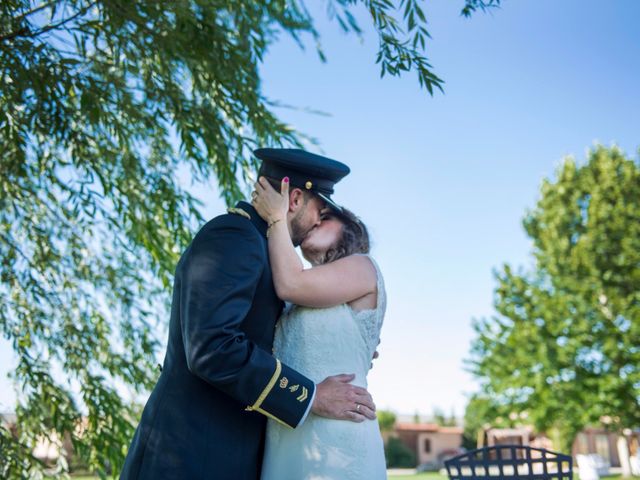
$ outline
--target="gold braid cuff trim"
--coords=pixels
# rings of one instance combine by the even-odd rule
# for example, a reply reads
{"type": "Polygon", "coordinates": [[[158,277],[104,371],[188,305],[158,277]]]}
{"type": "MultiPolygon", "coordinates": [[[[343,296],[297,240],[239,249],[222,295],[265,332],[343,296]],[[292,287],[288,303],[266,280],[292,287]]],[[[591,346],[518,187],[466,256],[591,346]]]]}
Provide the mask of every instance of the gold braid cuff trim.
{"type": "Polygon", "coordinates": [[[228,208],[227,211],[230,214],[236,214],[244,217],[250,220],[251,220],[251,217],[249,213],[242,209],[233,207],[232,208],[228,208]]]}
{"type": "Polygon", "coordinates": [[[266,398],[273,388],[277,381],[282,369],[282,366],[280,360],[276,359],[276,367],[273,375],[269,382],[264,389],[254,404],[245,408],[245,410],[250,411],[256,410],[266,414],[266,412],[261,411],[260,407],[266,398]]]}

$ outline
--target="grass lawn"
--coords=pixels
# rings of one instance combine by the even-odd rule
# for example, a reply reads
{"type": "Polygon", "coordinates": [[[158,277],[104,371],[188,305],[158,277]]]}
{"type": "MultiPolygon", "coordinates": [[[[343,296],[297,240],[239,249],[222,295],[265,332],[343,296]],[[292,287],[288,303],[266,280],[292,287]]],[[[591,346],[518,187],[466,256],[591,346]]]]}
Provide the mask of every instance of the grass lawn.
{"type": "MultiPolygon", "coordinates": [[[[446,476],[442,476],[436,473],[420,473],[422,474],[408,475],[397,475],[399,476],[391,475],[388,478],[388,480],[445,480],[448,478],[446,476]]],[[[84,475],[82,476],[72,476],[72,480],[95,480],[100,477],[97,477],[84,475]]]]}
{"type": "Polygon", "coordinates": [[[441,475],[435,472],[427,472],[423,473],[419,473],[411,475],[389,475],[387,480],[447,480],[448,477],[445,475],[441,475]]]}
{"type": "MultiPolygon", "coordinates": [[[[410,475],[389,475],[387,480],[446,480],[449,478],[445,475],[440,475],[439,473],[431,472],[421,473],[410,475]]],[[[89,476],[72,476],[72,480],[95,480],[99,477],[89,476]]],[[[618,479],[622,478],[621,475],[611,475],[610,476],[600,477],[603,479],[610,480],[618,479]]],[[[578,479],[577,473],[574,473],[574,479],[578,479]]]]}

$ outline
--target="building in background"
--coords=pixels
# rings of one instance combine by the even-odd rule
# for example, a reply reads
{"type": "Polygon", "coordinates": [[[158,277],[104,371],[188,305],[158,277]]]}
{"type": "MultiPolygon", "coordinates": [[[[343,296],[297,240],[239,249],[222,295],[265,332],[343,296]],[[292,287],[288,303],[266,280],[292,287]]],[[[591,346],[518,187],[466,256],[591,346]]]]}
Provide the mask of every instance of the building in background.
{"type": "Polygon", "coordinates": [[[463,428],[456,426],[441,426],[431,423],[406,423],[400,422],[395,424],[394,434],[406,447],[415,453],[417,465],[430,467],[434,469],[438,469],[442,467],[444,460],[463,452],[461,448],[462,442],[463,428]]]}
{"type": "MultiPolygon", "coordinates": [[[[577,435],[573,445],[571,453],[575,460],[576,455],[598,455],[612,467],[620,467],[621,465],[618,449],[618,439],[621,434],[601,428],[590,427],[585,429],[577,435]]],[[[488,428],[484,430],[484,436],[481,437],[482,441],[478,447],[500,445],[521,445],[554,450],[553,441],[544,434],[535,432],[529,425],[517,428],[488,428]]],[[[630,456],[637,456],[640,443],[640,430],[627,430],[625,436],[627,440],[630,456]]]]}
{"type": "MultiPolygon", "coordinates": [[[[73,462],[73,445],[71,440],[71,436],[67,434],[62,438],[55,432],[51,432],[48,436],[39,438],[33,447],[32,453],[34,457],[49,466],[54,466],[62,454],[65,458],[67,463],[75,468],[77,462],[73,462]]],[[[17,423],[17,416],[13,413],[0,413],[0,425],[17,438],[19,434],[19,426],[17,423]]],[[[77,434],[81,432],[87,427],[88,420],[84,416],[78,426],[77,434]]]]}

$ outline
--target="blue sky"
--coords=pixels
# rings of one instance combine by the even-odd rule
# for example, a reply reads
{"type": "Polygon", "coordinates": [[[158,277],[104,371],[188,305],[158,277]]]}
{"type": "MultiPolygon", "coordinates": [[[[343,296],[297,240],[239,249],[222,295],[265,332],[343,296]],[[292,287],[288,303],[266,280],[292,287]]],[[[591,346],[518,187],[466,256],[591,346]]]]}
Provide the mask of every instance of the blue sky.
{"type": "MultiPolygon", "coordinates": [[[[341,33],[339,27],[317,14],[328,63],[321,64],[311,49],[302,53],[292,41],[282,41],[273,48],[263,67],[265,93],[286,103],[329,112],[328,117],[299,112],[281,111],[293,126],[318,138],[325,154],[350,164],[353,173],[337,186],[335,198],[363,217],[373,233],[374,253],[385,273],[389,302],[380,350],[381,356],[370,375],[370,386],[378,405],[406,413],[431,411],[435,407],[463,413],[467,393],[478,388],[462,366],[472,338],[471,319],[491,315],[494,283],[491,270],[505,263],[530,266],[530,245],[520,224],[526,209],[534,206],[542,178],[552,176],[562,157],[571,154],[582,160],[593,143],[617,144],[633,156],[640,145],[640,32],[637,27],[640,3],[629,1],[505,1],[501,9],[467,19],[458,16],[462,1],[442,0],[425,3],[432,38],[428,55],[439,76],[446,80],[445,93],[432,98],[419,89],[415,76],[379,79],[379,67],[374,64],[377,42],[369,28],[363,42],[341,33]]],[[[362,25],[368,25],[365,15],[359,15],[362,25]]]]}
{"type": "MultiPolygon", "coordinates": [[[[430,413],[434,407],[463,414],[467,394],[478,389],[474,380],[464,370],[463,359],[467,357],[472,336],[471,319],[491,316],[494,281],[491,271],[505,263],[530,267],[530,244],[520,224],[527,208],[534,207],[542,179],[551,176],[564,156],[571,155],[584,160],[588,148],[596,143],[619,146],[634,158],[640,143],[640,29],[640,2],[633,0],[556,0],[504,1],[501,9],[467,19],[458,16],[463,0],[437,0],[424,3],[432,38],[427,52],[437,74],[445,80],[445,94],[426,95],[413,72],[401,78],[379,78],[379,68],[374,62],[378,44],[363,9],[357,15],[365,32],[362,40],[342,33],[337,23],[328,21],[323,9],[314,10],[328,62],[320,62],[311,45],[303,52],[286,36],[273,46],[262,67],[263,88],[268,97],[302,109],[278,109],[279,115],[297,129],[318,139],[321,146],[309,148],[349,164],[353,172],[337,186],[334,198],[360,215],[370,228],[374,243],[373,253],[386,276],[388,309],[382,334],[381,355],[370,375],[370,388],[379,407],[393,409],[401,413],[430,413]],[[307,113],[304,107],[328,113],[324,116],[307,113]]],[[[215,188],[197,190],[205,202],[205,215],[210,218],[224,210],[215,188]]],[[[12,409],[13,396],[0,380],[0,410],[12,409]]],[[[12,363],[7,344],[1,345],[0,372],[12,363]]],[[[316,6],[326,3],[309,1],[316,6]]]]}

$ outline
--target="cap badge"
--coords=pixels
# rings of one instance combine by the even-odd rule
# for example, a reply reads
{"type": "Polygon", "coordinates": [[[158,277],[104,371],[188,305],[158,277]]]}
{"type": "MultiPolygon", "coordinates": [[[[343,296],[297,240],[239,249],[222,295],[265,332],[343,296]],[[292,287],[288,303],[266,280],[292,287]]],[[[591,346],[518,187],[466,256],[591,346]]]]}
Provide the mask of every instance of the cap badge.
{"type": "Polygon", "coordinates": [[[305,187],[308,191],[309,190],[313,187],[313,183],[311,181],[307,181],[305,185],[305,187]]]}

